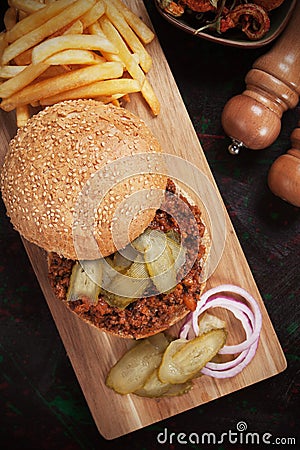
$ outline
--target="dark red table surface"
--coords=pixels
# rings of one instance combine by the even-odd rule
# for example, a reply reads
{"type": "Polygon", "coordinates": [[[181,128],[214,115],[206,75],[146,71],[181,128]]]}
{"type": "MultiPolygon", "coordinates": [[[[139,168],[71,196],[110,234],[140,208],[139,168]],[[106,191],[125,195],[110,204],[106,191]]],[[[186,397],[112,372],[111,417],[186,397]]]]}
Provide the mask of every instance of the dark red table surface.
{"type": "Polygon", "coordinates": [[[1,325],[0,350],[0,446],[4,449],[45,449],[49,450],[106,449],[124,448],[140,450],[187,448],[243,449],[254,448],[253,444],[242,443],[241,435],[221,439],[221,433],[237,432],[237,423],[244,422],[249,433],[257,433],[262,448],[262,435],[269,433],[268,442],[282,442],[274,447],[281,448],[289,443],[291,448],[299,448],[299,290],[300,216],[298,208],[293,207],[272,195],[267,186],[267,173],[273,161],[290,148],[290,134],[300,119],[300,106],[283,114],[281,134],[272,146],[262,151],[245,151],[238,157],[231,156],[227,151],[229,140],[225,135],[220,122],[221,113],[227,100],[244,89],[244,77],[258,56],[267,51],[269,47],[253,50],[243,50],[218,45],[183,33],[164,21],[157,12],[151,0],[145,0],[152,21],[191,118],[260,291],[286,356],[288,367],[283,373],[242,390],[113,441],[107,441],[98,433],[54,323],[18,234],[13,229],[5,215],[4,205],[0,202],[0,321],[1,325]],[[202,433],[215,433],[216,444],[201,444],[202,433]],[[167,429],[168,437],[164,444],[158,442],[157,435],[167,429]],[[192,432],[200,437],[200,444],[196,445],[188,439],[192,432]],[[178,433],[186,433],[187,444],[178,443],[178,433]],[[296,444],[287,438],[297,438],[296,444]],[[171,440],[170,433],[176,433],[171,440]]]}

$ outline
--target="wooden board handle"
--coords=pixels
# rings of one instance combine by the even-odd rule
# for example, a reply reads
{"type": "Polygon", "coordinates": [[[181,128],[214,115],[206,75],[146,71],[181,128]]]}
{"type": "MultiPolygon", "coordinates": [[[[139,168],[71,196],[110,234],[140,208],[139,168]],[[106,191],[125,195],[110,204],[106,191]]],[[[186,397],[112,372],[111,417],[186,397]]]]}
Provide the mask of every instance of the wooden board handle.
{"type": "Polygon", "coordinates": [[[293,15],[286,29],[271,50],[256,60],[245,78],[246,90],[241,94],[230,99],[225,106],[222,115],[222,123],[225,133],[232,138],[236,145],[230,148],[232,153],[238,153],[238,148],[242,145],[254,150],[266,148],[274,142],[279,134],[281,127],[281,119],[283,112],[296,106],[299,100],[300,88],[300,3],[298,1],[293,15]]]}
{"type": "Polygon", "coordinates": [[[300,120],[299,122],[299,127],[292,132],[291,137],[292,148],[285,154],[276,159],[271,168],[268,175],[268,185],[273,193],[295,206],[300,207],[300,120]]]}

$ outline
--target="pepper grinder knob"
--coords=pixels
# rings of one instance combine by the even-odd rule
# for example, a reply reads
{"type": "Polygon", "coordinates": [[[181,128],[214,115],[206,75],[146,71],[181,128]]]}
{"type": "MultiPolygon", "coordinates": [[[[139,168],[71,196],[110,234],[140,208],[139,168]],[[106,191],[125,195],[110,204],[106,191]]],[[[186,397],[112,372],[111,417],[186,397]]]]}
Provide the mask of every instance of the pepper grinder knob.
{"type": "Polygon", "coordinates": [[[255,150],[265,148],[272,144],[278,136],[281,128],[281,118],[284,111],[294,108],[298,103],[300,92],[300,2],[297,2],[293,15],[282,35],[270,50],[256,60],[245,78],[246,90],[240,95],[234,97],[228,101],[223,110],[221,119],[224,131],[233,141],[233,145],[229,147],[230,153],[236,154],[242,146],[255,150]]]}
{"type": "MultiPolygon", "coordinates": [[[[300,207],[300,128],[295,128],[291,135],[292,148],[275,160],[270,169],[268,176],[268,185],[273,193],[295,206],[300,207]]],[[[300,121],[298,126],[300,127],[300,121]]]]}

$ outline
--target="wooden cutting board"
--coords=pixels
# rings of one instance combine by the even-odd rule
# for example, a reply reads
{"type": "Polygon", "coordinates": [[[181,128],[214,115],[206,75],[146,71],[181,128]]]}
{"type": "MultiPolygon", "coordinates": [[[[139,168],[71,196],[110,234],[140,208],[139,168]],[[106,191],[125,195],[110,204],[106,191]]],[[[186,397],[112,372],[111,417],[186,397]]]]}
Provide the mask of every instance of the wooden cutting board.
{"type": "MultiPolygon", "coordinates": [[[[147,47],[153,58],[153,66],[149,74],[149,78],[161,102],[161,114],[154,119],[138,93],[134,95],[128,107],[145,121],[160,141],[165,152],[172,153],[191,162],[203,172],[211,182],[216,196],[225,215],[226,231],[226,240],[224,250],[219,264],[207,283],[207,289],[225,282],[239,285],[248,290],[259,302],[263,317],[263,324],[258,351],[249,366],[236,377],[219,381],[205,376],[196,380],[192,391],[180,397],[155,399],[146,399],[131,395],[122,396],[105,387],[105,378],[110,368],[133,342],[110,336],[83,322],[54,297],[48,282],[46,255],[43,250],[25,241],[24,244],[61,337],[96,424],[101,434],[107,439],[112,439],[233,392],[277,374],[286,368],[286,363],[283,353],[251,272],[214,181],[202,149],[160,45],[157,39],[147,47]]],[[[0,163],[2,162],[10,139],[16,132],[14,113],[1,113],[0,146],[0,163]]],[[[149,18],[142,2],[138,0],[130,0],[130,7],[150,25],[149,18]]],[[[230,330],[235,339],[243,339],[240,330],[235,328],[230,330]]],[[[201,180],[194,180],[198,184],[201,191],[201,180]]]]}

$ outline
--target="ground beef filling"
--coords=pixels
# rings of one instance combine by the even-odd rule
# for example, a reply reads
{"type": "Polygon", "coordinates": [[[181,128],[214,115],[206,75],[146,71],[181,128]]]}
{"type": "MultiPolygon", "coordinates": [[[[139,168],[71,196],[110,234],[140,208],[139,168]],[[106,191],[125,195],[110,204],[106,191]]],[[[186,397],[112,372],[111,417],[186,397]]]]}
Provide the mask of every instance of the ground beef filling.
{"type": "MultiPolygon", "coordinates": [[[[194,308],[201,294],[201,284],[202,260],[205,253],[205,247],[194,244],[198,243],[195,225],[199,234],[203,238],[205,227],[201,220],[201,214],[197,206],[191,206],[183,196],[179,195],[180,199],[190,208],[196,220],[189,223],[185,222],[186,235],[182,236],[184,247],[188,250],[186,254],[195,262],[189,272],[170,293],[154,295],[149,297],[142,298],[132,303],[123,310],[109,306],[104,297],[101,293],[97,305],[93,305],[84,299],[66,303],[72,310],[83,319],[104,330],[125,337],[141,337],[164,330],[175,322],[174,318],[180,318],[194,308]]],[[[66,259],[52,253],[49,257],[49,279],[56,295],[60,299],[65,301],[72,269],[74,261],[66,259]]],[[[172,218],[172,213],[168,214],[162,209],[156,212],[154,219],[149,226],[153,229],[158,229],[164,232],[174,230],[180,233],[177,222],[172,218]]],[[[180,223],[185,220],[182,202],[176,202],[178,195],[174,196],[176,189],[174,184],[169,180],[165,198],[166,209],[171,212],[174,207],[177,219],[181,214],[180,223]]],[[[188,259],[186,264],[191,265],[188,259]]],[[[179,273],[179,280],[182,278],[179,273]]]]}

